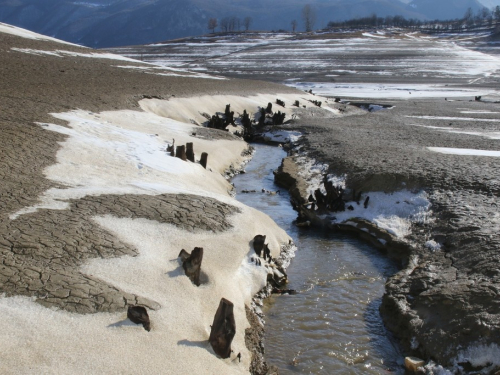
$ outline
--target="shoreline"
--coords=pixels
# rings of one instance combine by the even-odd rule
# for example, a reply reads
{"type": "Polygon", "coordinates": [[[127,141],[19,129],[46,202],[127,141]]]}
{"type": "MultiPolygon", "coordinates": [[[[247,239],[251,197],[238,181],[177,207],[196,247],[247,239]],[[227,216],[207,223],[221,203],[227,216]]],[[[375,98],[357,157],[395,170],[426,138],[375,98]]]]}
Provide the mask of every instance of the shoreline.
{"type": "MultiPolygon", "coordinates": [[[[197,363],[213,367],[217,373],[247,372],[251,361],[245,354],[242,363],[217,359],[204,342],[220,295],[249,303],[267,282],[265,271],[252,268],[244,260],[253,252],[250,239],[275,225],[259,213],[234,202],[224,171],[245,159],[243,142],[235,147],[231,135],[194,126],[205,120],[199,105],[209,103],[202,111],[209,114],[221,112],[228,103],[237,112],[281,99],[289,104],[297,98],[310,101],[317,98],[287,87],[259,81],[210,79],[185,72],[152,72],[144,64],[97,55],[77,46],[61,45],[55,40],[39,40],[8,34],[0,42],[0,60],[6,82],[0,89],[2,117],[0,124],[5,138],[0,171],[5,184],[1,185],[0,250],[2,257],[0,310],[11,318],[2,323],[4,371],[37,369],[66,372],[97,371],[103,368],[163,372],[167,360],[171,370],[181,374],[204,371],[197,363]],[[177,253],[201,244],[208,250],[205,284],[196,289],[180,271],[177,253]],[[164,154],[174,138],[177,145],[193,141],[197,152],[210,152],[209,169],[164,154]],[[128,323],[122,314],[130,303],[151,307],[152,334],[128,323]],[[182,109],[171,116],[180,122],[161,117],[173,109],[182,109]],[[18,348],[26,347],[21,357],[18,348]]],[[[426,190],[432,210],[432,222],[423,221],[411,226],[383,226],[383,230],[404,233],[412,246],[411,251],[384,232],[359,219],[341,228],[358,232],[380,246],[394,246],[392,253],[411,265],[388,280],[385,306],[391,318],[386,321],[409,349],[426,358],[436,358],[451,369],[500,368],[500,311],[496,301],[500,293],[498,211],[496,201],[500,193],[498,161],[491,155],[497,150],[496,103],[468,98],[458,101],[439,98],[396,101],[393,109],[371,113],[345,103],[329,104],[330,110],[311,107],[297,111],[299,119],[281,128],[304,133],[302,147],[312,159],[325,162],[327,174],[343,177],[348,188],[369,193],[382,192],[426,190]],[[459,155],[457,150],[477,151],[475,155],[459,155]]],[[[246,348],[242,327],[249,325],[245,304],[237,303],[237,348],[246,348]]],[[[288,236],[277,229],[271,235],[275,257],[288,236]]],[[[387,101],[378,99],[369,104],[382,105],[387,101]]]]}
{"type": "Polygon", "coordinates": [[[197,119],[200,96],[212,95],[211,113],[223,111],[228,99],[235,98],[252,112],[280,95],[303,95],[293,89],[263,82],[168,76],[145,74],[139,69],[122,69],[121,64],[136,66],[142,63],[102,58],[86,49],[65,45],[64,49],[76,53],[48,54],[63,47],[56,41],[38,40],[7,34],[0,44],[0,59],[6,76],[0,94],[5,99],[0,106],[4,115],[0,122],[5,138],[0,171],[7,184],[1,186],[2,212],[0,220],[1,289],[0,311],[9,318],[2,322],[2,372],[25,372],[35,368],[41,371],[81,373],[109,371],[162,373],[167,368],[174,373],[249,373],[251,358],[245,343],[245,329],[249,327],[245,307],[267,282],[267,271],[250,265],[251,241],[256,234],[266,232],[273,257],[278,257],[282,243],[288,243],[289,237],[268,217],[239,203],[230,196],[231,187],[224,175],[225,170],[238,165],[248,157],[246,143],[227,133],[165,118],[140,107],[145,103],[159,105],[153,97],[161,97],[166,106],[184,97],[187,102],[184,112],[188,119],[197,119]],[[233,342],[235,352],[232,359],[219,359],[208,345],[210,327],[221,296],[234,302],[237,332],[233,342]],[[192,250],[196,245],[205,248],[200,287],[195,287],[183,273],[177,257],[181,249],[192,250]],[[127,306],[136,304],[148,307],[151,321],[150,333],[126,319],[127,306]],[[176,145],[194,142],[195,164],[167,155],[166,150],[174,141],[176,145]],[[209,153],[208,169],[204,169],[197,161],[201,152],[209,153]],[[241,362],[233,360],[239,351],[242,355],[241,362]]]}
{"type": "MultiPolygon", "coordinates": [[[[363,151],[348,138],[352,134],[346,126],[358,126],[355,121],[343,118],[321,120],[317,114],[299,120],[286,127],[289,131],[303,131],[303,137],[291,147],[279,170],[275,174],[275,182],[288,189],[295,198],[296,209],[299,213],[299,221],[306,225],[316,225],[351,233],[367,241],[400,264],[400,271],[388,279],[381,309],[382,316],[387,327],[400,341],[407,354],[427,359],[426,371],[445,371],[441,365],[453,371],[468,371],[472,368],[488,371],[500,365],[495,359],[497,330],[492,330],[495,320],[493,312],[488,324],[488,331],[480,329],[475,333],[469,328],[465,328],[465,334],[447,333],[460,331],[464,321],[470,323],[473,315],[480,316],[484,307],[475,306],[464,315],[468,292],[463,289],[455,296],[460,275],[456,264],[466,262],[455,255],[458,243],[466,244],[469,254],[478,254],[479,250],[472,247],[478,240],[467,239],[471,232],[479,230],[479,217],[470,215],[468,224],[461,220],[465,216],[458,197],[466,198],[462,202],[468,207],[468,199],[475,199],[477,209],[473,215],[492,215],[489,205],[479,204],[474,194],[488,202],[492,200],[481,194],[483,187],[471,194],[467,185],[454,184],[452,192],[448,191],[446,184],[439,180],[439,174],[425,179],[418,175],[422,170],[401,174],[385,162],[391,157],[386,153],[378,154],[372,145],[379,141],[377,134],[364,144],[360,139],[357,143],[368,146],[363,151]],[[425,191],[428,200],[429,214],[427,219],[411,224],[403,238],[396,236],[390,225],[360,218],[345,219],[350,215],[341,214],[342,219],[331,218],[338,216],[336,212],[320,213],[307,209],[309,195],[326,180],[327,176],[335,181],[343,181],[346,192],[345,205],[357,205],[348,197],[356,191],[363,191],[363,200],[371,195],[370,206],[377,190],[390,195],[406,190],[425,191]],[[339,131],[338,135],[325,136],[325,130],[333,127],[339,131]],[[312,164],[321,178],[308,174],[312,164]],[[315,189],[308,187],[308,180],[315,180],[315,189]],[[452,205],[447,201],[453,194],[457,196],[452,205]],[[333,143],[332,151],[326,151],[327,143],[333,143]],[[450,216],[461,219],[450,223],[450,216]],[[421,313],[435,308],[435,313],[421,313]],[[481,350],[486,354],[481,357],[476,354],[481,350]],[[319,131],[320,137],[316,136],[313,130],[319,131]],[[307,122],[322,125],[309,126],[307,122]],[[458,310],[451,314],[450,308],[458,310]],[[453,272],[457,272],[456,281],[453,272]],[[351,153],[345,152],[350,147],[351,153]],[[442,321],[450,316],[449,321],[442,321]],[[435,331],[441,329],[440,334],[435,331]]],[[[494,300],[491,296],[479,299],[490,311],[494,311],[494,300]]],[[[378,115],[387,120],[382,110],[376,114],[362,116],[365,121],[369,118],[376,119],[378,115]]],[[[475,103],[468,100],[469,106],[490,106],[496,103],[475,103]]],[[[484,227],[483,232],[491,233],[493,222],[484,227]]],[[[468,289],[474,284],[469,281],[468,289]]],[[[490,191],[491,198],[496,194],[490,191]]],[[[368,126],[373,126],[372,120],[368,126]]]]}

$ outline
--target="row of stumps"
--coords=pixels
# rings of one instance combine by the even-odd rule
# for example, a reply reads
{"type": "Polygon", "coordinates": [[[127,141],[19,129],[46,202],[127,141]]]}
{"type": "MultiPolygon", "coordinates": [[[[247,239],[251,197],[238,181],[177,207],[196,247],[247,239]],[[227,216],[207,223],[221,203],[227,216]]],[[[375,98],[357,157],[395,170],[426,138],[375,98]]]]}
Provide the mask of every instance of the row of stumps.
{"type": "MultiPolygon", "coordinates": [[[[213,320],[209,341],[215,353],[222,358],[229,358],[231,353],[231,344],[236,332],[236,326],[233,311],[234,304],[226,299],[222,298],[213,320]]],[[[195,247],[191,253],[183,249],[179,254],[185,274],[196,286],[200,286],[201,282],[200,278],[201,270],[201,265],[203,258],[203,248],[199,247],[195,247]]]]}
{"type": "MultiPolygon", "coordinates": [[[[189,142],[184,145],[180,145],[175,147],[175,139],[171,146],[168,146],[167,151],[173,157],[179,158],[184,161],[190,161],[194,163],[195,161],[194,147],[193,142],[189,142]],[[174,147],[176,148],[174,152],[174,147]]],[[[202,152],[200,159],[200,164],[206,169],[207,167],[208,153],[202,152]]]]}
{"type": "MultiPolygon", "coordinates": [[[[209,337],[209,341],[215,353],[222,358],[229,358],[231,353],[231,344],[236,332],[236,326],[233,311],[233,303],[222,297],[211,327],[211,332],[209,337]]],[[[186,275],[196,286],[200,285],[201,264],[203,259],[203,248],[199,247],[195,247],[191,253],[187,252],[186,250],[182,249],[178,256],[182,262],[182,266],[186,275]]],[[[146,331],[151,331],[151,326],[150,319],[145,307],[137,305],[129,305],[127,312],[127,318],[136,324],[142,324],[146,331]]],[[[240,354],[237,358],[241,358],[240,354]]]]}

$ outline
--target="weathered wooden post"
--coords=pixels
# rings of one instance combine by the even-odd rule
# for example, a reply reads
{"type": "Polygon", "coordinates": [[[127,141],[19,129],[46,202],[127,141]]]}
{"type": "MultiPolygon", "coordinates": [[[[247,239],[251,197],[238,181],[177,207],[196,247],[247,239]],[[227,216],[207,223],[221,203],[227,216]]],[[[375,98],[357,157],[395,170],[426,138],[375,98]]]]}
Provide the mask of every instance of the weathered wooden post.
{"type": "Polygon", "coordinates": [[[209,339],[209,341],[215,353],[222,358],[229,358],[231,351],[231,344],[236,332],[236,328],[233,310],[234,304],[226,299],[222,298],[214,318],[209,339]]]}
{"type": "Polygon", "coordinates": [[[201,265],[203,257],[203,248],[199,247],[195,247],[190,255],[186,250],[182,249],[179,256],[183,262],[183,268],[186,274],[189,278],[196,286],[200,286],[200,281],[201,265]]]}
{"type": "Polygon", "coordinates": [[[204,151],[201,155],[200,163],[205,169],[207,168],[207,164],[208,154],[205,152],[204,151]]]}
{"type": "Polygon", "coordinates": [[[263,249],[264,249],[265,239],[266,241],[266,235],[257,235],[254,237],[253,246],[255,251],[258,256],[260,257],[263,249]]]}
{"type": "Polygon", "coordinates": [[[145,330],[149,331],[151,330],[150,321],[146,308],[142,306],[133,305],[129,305],[128,307],[127,314],[127,318],[136,324],[142,324],[145,330]]]}
{"type": "Polygon", "coordinates": [[[185,161],[187,160],[185,148],[185,146],[183,145],[179,146],[177,146],[176,151],[176,157],[181,159],[185,161]]]}
{"type": "Polygon", "coordinates": [[[193,143],[191,142],[187,143],[186,144],[186,156],[189,161],[194,162],[195,162],[195,156],[194,152],[193,143]]]}

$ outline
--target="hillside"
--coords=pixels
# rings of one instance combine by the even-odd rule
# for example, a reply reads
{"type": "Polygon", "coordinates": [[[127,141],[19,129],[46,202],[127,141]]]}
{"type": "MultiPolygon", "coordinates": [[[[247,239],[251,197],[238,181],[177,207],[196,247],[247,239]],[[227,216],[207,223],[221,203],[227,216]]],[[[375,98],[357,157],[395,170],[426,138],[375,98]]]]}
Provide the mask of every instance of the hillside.
{"type": "MultiPolygon", "coordinates": [[[[140,2],[133,0],[95,0],[87,2],[72,0],[46,0],[42,2],[35,0],[0,0],[0,22],[4,22],[57,38],[96,48],[150,43],[187,36],[204,34],[208,32],[207,25],[210,18],[222,19],[226,17],[235,17],[242,20],[246,17],[252,17],[251,30],[291,30],[291,20],[298,20],[298,30],[304,30],[300,12],[305,4],[301,1],[275,0],[270,7],[268,2],[263,0],[250,1],[246,0],[239,1],[217,0],[204,1],[196,0],[145,0],[140,2]]],[[[469,5],[478,10],[477,0],[454,0],[440,1],[438,7],[439,13],[435,13],[435,4],[415,0],[410,6],[398,0],[358,0],[354,1],[338,0],[317,0],[310,2],[316,14],[315,28],[324,28],[329,21],[338,21],[353,18],[369,16],[375,13],[379,16],[401,15],[406,18],[429,19],[462,17],[469,5]]],[[[240,22],[239,30],[243,30],[243,26],[240,22]]]]}

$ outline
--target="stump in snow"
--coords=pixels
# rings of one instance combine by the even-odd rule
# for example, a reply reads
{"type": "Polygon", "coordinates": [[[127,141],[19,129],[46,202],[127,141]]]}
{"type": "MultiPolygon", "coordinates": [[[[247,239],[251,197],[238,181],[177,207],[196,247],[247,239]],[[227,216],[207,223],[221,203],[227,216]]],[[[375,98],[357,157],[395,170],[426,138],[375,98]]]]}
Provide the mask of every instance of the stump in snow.
{"type": "Polygon", "coordinates": [[[236,328],[233,310],[234,304],[226,299],[222,298],[214,318],[209,339],[209,341],[215,353],[222,358],[229,358],[231,351],[231,344],[236,332],[236,328]]]}
{"type": "Polygon", "coordinates": [[[169,155],[173,157],[175,156],[175,139],[173,139],[172,145],[168,146],[167,147],[167,152],[171,154],[169,155]]]}
{"type": "Polygon", "coordinates": [[[271,254],[270,250],[268,246],[268,244],[265,244],[263,249],[264,253],[264,259],[267,260],[271,261],[271,254]]]}
{"type": "Polygon", "coordinates": [[[272,103],[269,102],[265,111],[266,113],[271,114],[273,113],[272,108],[272,103]]]}
{"type": "Polygon", "coordinates": [[[263,108],[261,108],[260,111],[260,116],[258,121],[258,125],[261,126],[265,125],[266,115],[266,110],[263,108]]]}
{"type": "Polygon", "coordinates": [[[186,143],[186,154],[187,160],[192,161],[190,162],[195,162],[195,158],[193,144],[192,142],[188,142],[190,143],[186,143]]]}
{"type": "Polygon", "coordinates": [[[189,258],[191,254],[189,254],[186,250],[182,249],[178,256],[179,257],[180,257],[182,262],[183,262],[188,258],[189,258]]]}
{"type": "Polygon", "coordinates": [[[187,160],[185,148],[185,146],[183,145],[179,146],[177,146],[176,151],[176,157],[181,159],[185,161],[187,160]]]}
{"type": "Polygon", "coordinates": [[[127,314],[127,318],[136,324],[142,324],[145,330],[150,331],[151,327],[150,326],[150,321],[146,308],[142,306],[129,305],[128,307],[127,314]]]}
{"type": "Polygon", "coordinates": [[[190,255],[186,250],[182,249],[179,255],[183,262],[183,268],[186,274],[189,278],[196,286],[200,286],[200,281],[201,265],[203,257],[203,248],[199,247],[195,247],[190,255]]]}
{"type": "Polygon", "coordinates": [[[266,239],[266,235],[257,235],[254,237],[253,246],[255,251],[258,256],[260,257],[263,249],[264,249],[264,244],[266,239]]]}
{"type": "Polygon", "coordinates": [[[207,168],[207,164],[208,154],[205,152],[204,152],[201,154],[200,163],[205,169],[207,168]]]}

